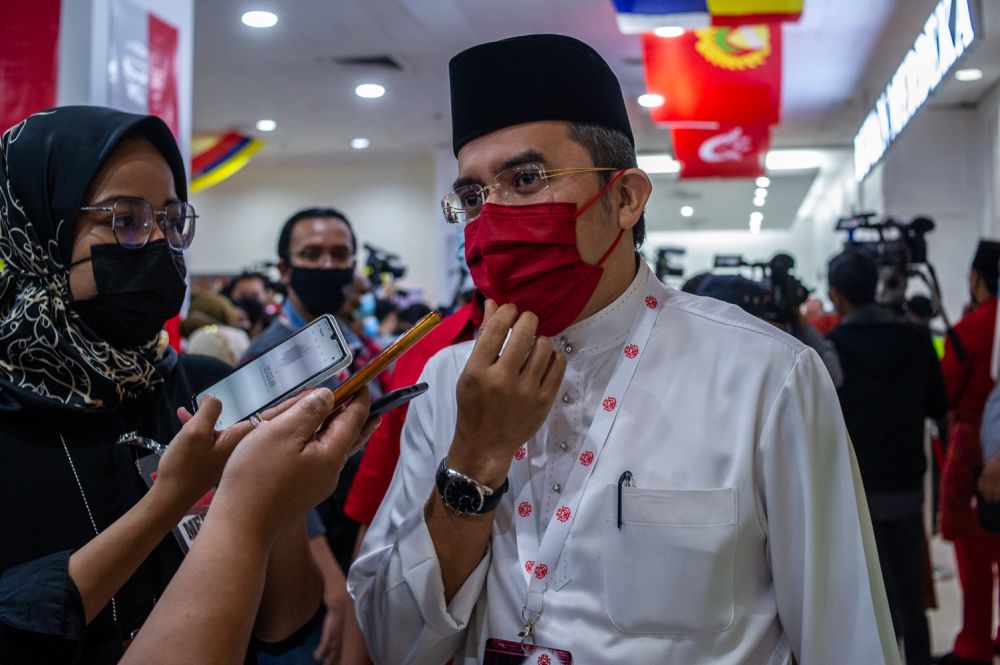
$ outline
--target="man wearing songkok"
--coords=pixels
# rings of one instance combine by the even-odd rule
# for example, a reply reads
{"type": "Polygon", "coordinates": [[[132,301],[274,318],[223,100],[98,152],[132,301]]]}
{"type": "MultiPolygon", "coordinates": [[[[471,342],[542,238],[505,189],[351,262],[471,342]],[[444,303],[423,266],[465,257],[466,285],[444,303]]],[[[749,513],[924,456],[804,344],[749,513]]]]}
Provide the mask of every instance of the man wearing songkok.
{"type": "Polygon", "coordinates": [[[444,349],[428,362],[422,377],[432,388],[409,407],[396,474],[351,571],[349,584],[373,660],[380,663],[548,663],[819,664],[899,662],[864,496],[833,384],[815,351],[731,305],[667,289],[636,253],[644,237],[643,210],[652,190],[648,176],[636,167],[634,143],[620,87],[609,66],[592,48],[568,36],[532,35],[479,45],[457,55],[450,63],[453,142],[460,177],[442,203],[447,221],[464,225],[467,263],[476,286],[488,300],[478,339],[444,349]]]}

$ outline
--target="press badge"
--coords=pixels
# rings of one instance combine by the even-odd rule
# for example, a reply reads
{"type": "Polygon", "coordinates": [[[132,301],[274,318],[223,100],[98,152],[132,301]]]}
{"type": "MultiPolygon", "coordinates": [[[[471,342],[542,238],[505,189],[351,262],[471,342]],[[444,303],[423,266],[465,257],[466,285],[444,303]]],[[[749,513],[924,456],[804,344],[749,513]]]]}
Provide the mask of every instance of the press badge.
{"type": "Polygon", "coordinates": [[[570,651],[526,644],[516,641],[512,641],[490,638],[486,641],[483,660],[483,665],[571,665],[572,657],[570,651]]]}
{"type": "MultiPolygon", "coordinates": [[[[186,555],[190,548],[205,519],[210,504],[214,495],[214,489],[210,490],[190,508],[172,531],[182,551],[186,555]]],[[[148,450],[152,453],[135,459],[135,464],[147,487],[151,488],[156,479],[158,465],[162,454],[167,447],[146,437],[137,436],[134,432],[121,437],[117,443],[148,450]]]]}

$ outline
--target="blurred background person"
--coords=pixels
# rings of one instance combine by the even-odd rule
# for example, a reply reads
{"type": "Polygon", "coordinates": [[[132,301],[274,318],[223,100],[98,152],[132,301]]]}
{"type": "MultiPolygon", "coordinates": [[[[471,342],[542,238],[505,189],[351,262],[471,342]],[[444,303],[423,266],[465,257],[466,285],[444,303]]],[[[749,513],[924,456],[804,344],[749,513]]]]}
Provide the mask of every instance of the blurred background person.
{"type": "Polygon", "coordinates": [[[927,545],[923,522],[924,492],[923,487],[927,463],[924,448],[926,419],[943,417],[948,407],[939,363],[927,327],[919,327],[874,302],[879,275],[875,263],[862,253],[848,250],[831,259],[828,272],[829,296],[842,320],[827,336],[834,345],[845,376],[838,393],[864,485],[896,635],[903,640],[906,665],[928,665],[930,657],[930,637],[924,605],[924,562],[927,545]]]}
{"type": "Polygon", "coordinates": [[[250,338],[241,324],[240,312],[228,299],[218,294],[209,292],[192,299],[187,316],[181,323],[181,332],[186,340],[186,352],[193,354],[207,355],[219,359],[235,369],[250,344],[250,338]]]}
{"type": "Polygon", "coordinates": [[[982,240],[977,247],[968,277],[971,302],[967,314],[954,326],[965,355],[962,359],[950,339],[946,341],[942,370],[948,397],[950,427],[946,459],[941,476],[941,507],[940,526],[942,537],[953,542],[962,592],[962,625],[951,652],[935,658],[933,662],[955,665],[990,663],[1000,642],[994,635],[993,612],[995,601],[995,567],[1000,560],[1000,535],[988,533],[979,525],[975,507],[976,471],[983,463],[980,439],[983,411],[987,398],[995,383],[990,371],[996,322],[1000,251],[1000,241],[982,240]]]}

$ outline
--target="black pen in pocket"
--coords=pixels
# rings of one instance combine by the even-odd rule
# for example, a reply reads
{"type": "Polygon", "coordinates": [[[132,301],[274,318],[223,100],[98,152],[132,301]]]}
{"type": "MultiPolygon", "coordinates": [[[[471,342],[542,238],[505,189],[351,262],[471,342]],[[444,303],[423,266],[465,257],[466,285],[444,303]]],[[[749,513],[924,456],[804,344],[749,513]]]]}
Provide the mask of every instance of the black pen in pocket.
{"type": "Polygon", "coordinates": [[[620,531],[622,525],[622,491],[623,487],[634,487],[632,471],[625,470],[618,479],[617,510],[617,526],[620,531]]]}

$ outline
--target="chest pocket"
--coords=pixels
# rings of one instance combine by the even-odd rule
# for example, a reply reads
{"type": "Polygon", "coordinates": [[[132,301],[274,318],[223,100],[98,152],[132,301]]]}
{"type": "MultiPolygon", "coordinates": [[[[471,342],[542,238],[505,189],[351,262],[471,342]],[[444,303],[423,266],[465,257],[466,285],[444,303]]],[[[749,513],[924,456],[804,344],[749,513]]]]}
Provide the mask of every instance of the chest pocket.
{"type": "Polygon", "coordinates": [[[735,488],[703,490],[662,490],[622,488],[622,526],[618,528],[618,487],[608,484],[604,528],[604,574],[606,607],[609,618],[620,631],[631,634],[664,634],[695,635],[722,632],[731,625],[734,617],[734,570],[738,523],[737,492],[735,488]]]}

